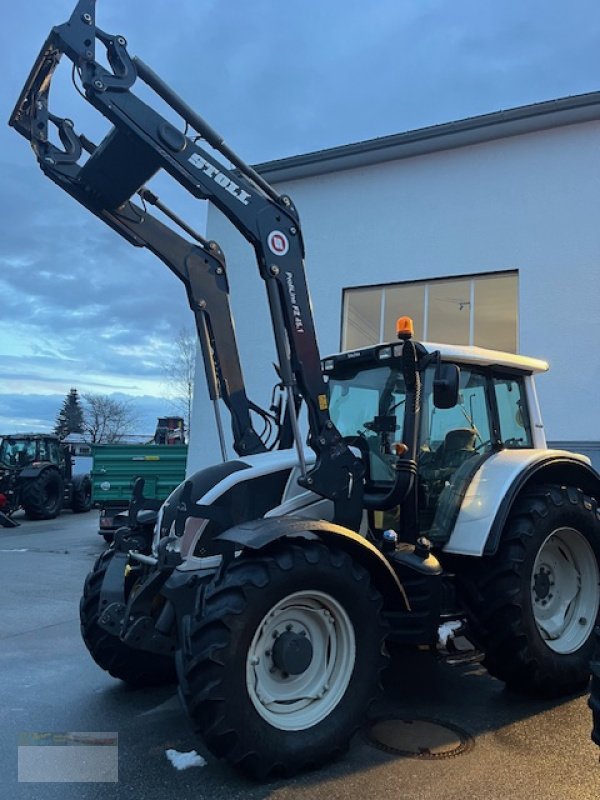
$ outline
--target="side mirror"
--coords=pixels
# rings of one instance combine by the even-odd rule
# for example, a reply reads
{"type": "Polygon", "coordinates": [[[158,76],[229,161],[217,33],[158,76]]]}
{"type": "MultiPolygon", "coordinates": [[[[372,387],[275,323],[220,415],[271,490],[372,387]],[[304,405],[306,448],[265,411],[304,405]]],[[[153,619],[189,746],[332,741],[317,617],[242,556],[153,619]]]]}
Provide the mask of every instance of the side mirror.
{"type": "Polygon", "coordinates": [[[456,364],[438,362],[433,382],[433,398],[434,406],[439,409],[449,409],[454,407],[458,403],[460,370],[456,364]]]}

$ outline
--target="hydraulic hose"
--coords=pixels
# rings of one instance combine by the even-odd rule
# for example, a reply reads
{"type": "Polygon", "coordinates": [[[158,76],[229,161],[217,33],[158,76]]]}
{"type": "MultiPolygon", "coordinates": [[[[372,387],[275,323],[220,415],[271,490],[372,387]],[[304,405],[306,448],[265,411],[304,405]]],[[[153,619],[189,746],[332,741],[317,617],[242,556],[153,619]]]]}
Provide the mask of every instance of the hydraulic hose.
{"type": "Polygon", "coordinates": [[[387,511],[397,506],[402,504],[414,487],[417,471],[417,465],[415,461],[411,459],[404,459],[397,462],[394,467],[396,474],[394,482],[391,488],[387,493],[369,492],[365,492],[363,496],[363,504],[366,509],[373,510],[387,511]]]}

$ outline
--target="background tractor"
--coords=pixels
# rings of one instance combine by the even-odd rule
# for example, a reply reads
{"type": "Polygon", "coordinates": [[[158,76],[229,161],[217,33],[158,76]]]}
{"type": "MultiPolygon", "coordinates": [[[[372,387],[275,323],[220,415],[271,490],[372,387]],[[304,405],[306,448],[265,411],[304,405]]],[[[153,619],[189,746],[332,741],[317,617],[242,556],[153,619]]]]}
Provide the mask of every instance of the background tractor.
{"type": "Polygon", "coordinates": [[[70,508],[76,513],[89,511],[91,507],[91,480],[88,474],[72,475],[72,461],[69,447],[62,444],[58,437],[48,434],[17,434],[3,436],[0,442],[0,523],[7,528],[18,525],[10,516],[17,510],[22,508],[30,519],[50,519],[56,517],[63,507],[70,508]]]}

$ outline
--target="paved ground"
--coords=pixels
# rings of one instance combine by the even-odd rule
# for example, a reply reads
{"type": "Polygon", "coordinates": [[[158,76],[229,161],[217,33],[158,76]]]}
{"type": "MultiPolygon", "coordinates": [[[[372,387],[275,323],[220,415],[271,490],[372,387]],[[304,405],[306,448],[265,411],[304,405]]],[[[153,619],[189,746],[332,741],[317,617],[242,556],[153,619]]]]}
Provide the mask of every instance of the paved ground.
{"type": "Polygon", "coordinates": [[[16,530],[0,530],[0,798],[15,800],[91,799],[176,800],[236,798],[285,800],[355,798],[463,800],[468,797],[495,800],[596,800],[600,795],[600,769],[597,749],[589,742],[590,718],[583,696],[558,704],[535,703],[511,695],[477,666],[453,668],[438,664],[425,654],[396,660],[386,679],[386,693],[377,713],[404,718],[422,715],[457,725],[475,737],[473,750],[453,758],[434,761],[394,757],[374,748],[358,735],[347,758],[319,772],[261,786],[244,780],[208,755],[208,766],[177,772],[165,758],[166,748],[203,751],[192,734],[172,689],[129,691],[94,665],[79,638],[77,607],[83,579],[104,542],[96,535],[96,514],[76,516],[67,512],[52,522],[26,522],[16,530]],[[19,734],[48,731],[117,731],[119,736],[119,784],[17,783],[17,747],[19,734]]]}

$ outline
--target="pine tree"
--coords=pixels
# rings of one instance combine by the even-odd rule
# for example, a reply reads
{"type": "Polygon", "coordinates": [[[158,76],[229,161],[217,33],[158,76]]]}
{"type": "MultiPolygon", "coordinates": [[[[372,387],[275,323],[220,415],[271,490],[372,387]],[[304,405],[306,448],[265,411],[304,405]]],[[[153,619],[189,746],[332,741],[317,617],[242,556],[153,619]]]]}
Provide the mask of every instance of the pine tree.
{"type": "Polygon", "coordinates": [[[78,393],[76,388],[72,388],[63,402],[62,407],[57,416],[54,431],[62,440],[71,433],[77,433],[81,434],[84,432],[83,421],[83,411],[78,393]]]}

